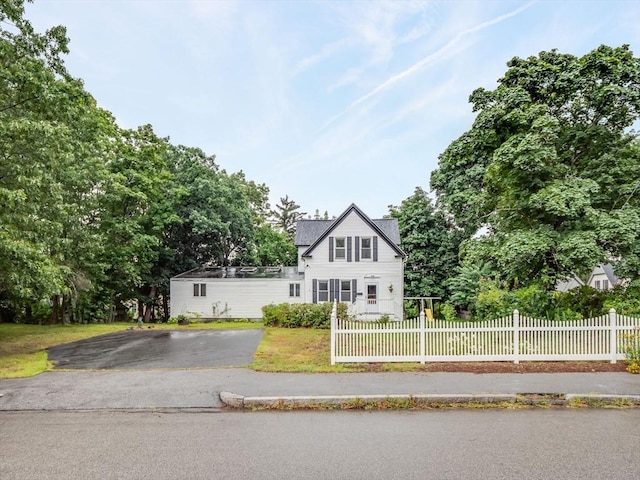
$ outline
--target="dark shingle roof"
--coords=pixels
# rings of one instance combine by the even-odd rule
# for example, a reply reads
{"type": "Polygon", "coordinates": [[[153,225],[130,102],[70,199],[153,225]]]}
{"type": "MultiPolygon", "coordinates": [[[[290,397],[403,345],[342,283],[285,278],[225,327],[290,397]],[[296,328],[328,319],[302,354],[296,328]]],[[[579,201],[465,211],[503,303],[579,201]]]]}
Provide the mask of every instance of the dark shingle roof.
{"type": "MultiPolygon", "coordinates": [[[[303,220],[297,222],[295,246],[309,246],[325,232],[334,222],[334,220],[303,220]]],[[[399,246],[400,244],[400,237],[398,223],[396,219],[376,219],[371,221],[392,241],[399,246]]]]}
{"type": "Polygon", "coordinates": [[[406,258],[406,254],[400,249],[400,237],[397,219],[388,219],[372,220],[358,208],[355,204],[351,204],[339,217],[332,221],[322,221],[322,224],[307,224],[308,221],[303,221],[302,225],[298,225],[296,237],[296,247],[309,247],[302,253],[302,257],[310,257],[313,251],[336,227],[342,223],[346,217],[352,213],[358,216],[376,232],[396,253],[398,257],[406,258]]]}

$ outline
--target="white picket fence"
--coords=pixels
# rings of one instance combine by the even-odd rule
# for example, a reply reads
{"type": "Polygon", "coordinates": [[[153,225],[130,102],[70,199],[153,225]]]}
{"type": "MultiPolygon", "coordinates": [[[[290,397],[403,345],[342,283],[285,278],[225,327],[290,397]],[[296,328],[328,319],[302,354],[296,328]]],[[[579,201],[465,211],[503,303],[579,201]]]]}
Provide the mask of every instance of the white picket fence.
{"type": "Polygon", "coordinates": [[[618,315],[612,308],[608,315],[575,321],[556,321],[537,319],[521,316],[516,309],[511,316],[489,321],[462,322],[428,321],[422,313],[419,318],[397,322],[379,323],[337,319],[335,304],[331,320],[331,363],[358,362],[420,362],[473,361],[555,361],[578,360],[607,360],[613,363],[624,359],[624,334],[640,330],[640,318],[618,315]]]}

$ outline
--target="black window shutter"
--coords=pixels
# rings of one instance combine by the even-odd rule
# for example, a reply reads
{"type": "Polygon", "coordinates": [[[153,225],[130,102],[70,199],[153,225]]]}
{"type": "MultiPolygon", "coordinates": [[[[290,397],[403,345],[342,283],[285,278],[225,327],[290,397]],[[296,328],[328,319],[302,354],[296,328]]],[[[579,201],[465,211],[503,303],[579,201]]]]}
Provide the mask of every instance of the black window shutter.
{"type": "Polygon", "coordinates": [[[313,279],[312,282],[312,303],[314,303],[314,304],[318,303],[318,283],[317,279],[313,279]]]}
{"type": "Polygon", "coordinates": [[[357,298],[357,279],[352,279],[352,303],[355,303],[357,298]]]}
{"type": "Polygon", "coordinates": [[[329,301],[333,302],[335,298],[335,281],[332,279],[330,279],[329,282],[329,301]]]}
{"type": "Polygon", "coordinates": [[[329,237],[329,262],[333,262],[334,260],[334,237],[329,237]]]}
{"type": "Polygon", "coordinates": [[[352,237],[347,237],[347,262],[351,262],[352,260],[352,237]]]}
{"type": "Polygon", "coordinates": [[[360,238],[361,237],[357,236],[355,238],[355,247],[354,245],[355,253],[355,262],[359,262],[360,260],[360,238]]]}
{"type": "Polygon", "coordinates": [[[373,238],[373,261],[376,262],[378,261],[378,238],[379,237],[375,236],[373,238]]]}

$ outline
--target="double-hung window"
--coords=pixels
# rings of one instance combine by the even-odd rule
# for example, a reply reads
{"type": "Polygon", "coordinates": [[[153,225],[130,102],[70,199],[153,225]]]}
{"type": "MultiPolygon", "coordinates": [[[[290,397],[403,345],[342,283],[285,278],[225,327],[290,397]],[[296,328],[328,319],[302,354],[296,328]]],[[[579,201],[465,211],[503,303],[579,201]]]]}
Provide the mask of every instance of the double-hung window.
{"type": "Polygon", "coordinates": [[[335,255],[335,259],[340,260],[344,260],[346,257],[346,238],[344,237],[335,237],[335,245],[334,249],[335,255]]]}
{"type": "Polygon", "coordinates": [[[341,280],[340,283],[340,301],[343,302],[350,302],[351,300],[351,281],[349,280],[341,280]]]}
{"type": "Polygon", "coordinates": [[[194,283],[193,286],[193,296],[196,297],[206,297],[206,283],[194,283]]]}
{"type": "Polygon", "coordinates": [[[318,288],[317,292],[318,298],[318,302],[325,302],[329,301],[329,284],[328,280],[319,280],[318,283],[318,288]]]}
{"type": "Polygon", "coordinates": [[[360,240],[361,247],[360,258],[363,259],[371,259],[372,257],[372,241],[371,237],[362,237],[360,240]]]}
{"type": "Polygon", "coordinates": [[[300,297],[300,284],[298,283],[290,283],[289,286],[289,296],[292,297],[300,297]]]}

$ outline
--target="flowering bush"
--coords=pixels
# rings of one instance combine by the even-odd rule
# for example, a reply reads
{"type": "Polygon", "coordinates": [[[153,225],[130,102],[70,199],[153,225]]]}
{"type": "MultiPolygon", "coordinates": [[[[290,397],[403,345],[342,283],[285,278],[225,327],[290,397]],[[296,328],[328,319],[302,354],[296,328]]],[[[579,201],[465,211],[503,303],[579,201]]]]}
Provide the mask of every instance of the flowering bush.
{"type": "Polygon", "coordinates": [[[627,362],[627,366],[626,370],[631,373],[640,374],[640,328],[636,328],[632,333],[622,334],[624,344],[623,351],[627,362]]]}

